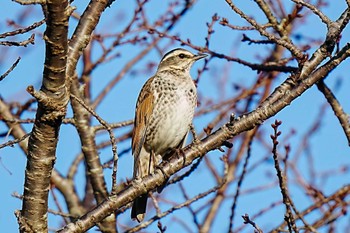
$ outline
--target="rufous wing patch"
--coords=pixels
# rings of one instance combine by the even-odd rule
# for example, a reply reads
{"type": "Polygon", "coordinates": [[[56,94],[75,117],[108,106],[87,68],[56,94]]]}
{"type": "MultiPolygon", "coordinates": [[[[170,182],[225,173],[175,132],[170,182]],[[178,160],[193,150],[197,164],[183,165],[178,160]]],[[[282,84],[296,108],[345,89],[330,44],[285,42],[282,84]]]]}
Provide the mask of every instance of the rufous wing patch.
{"type": "Polygon", "coordinates": [[[154,96],[150,89],[151,79],[150,78],[145,84],[141,91],[139,96],[138,101],[136,108],[134,127],[132,138],[132,152],[136,159],[137,158],[140,152],[145,140],[146,132],[148,126],[148,122],[153,111],[154,103],[154,96]]]}

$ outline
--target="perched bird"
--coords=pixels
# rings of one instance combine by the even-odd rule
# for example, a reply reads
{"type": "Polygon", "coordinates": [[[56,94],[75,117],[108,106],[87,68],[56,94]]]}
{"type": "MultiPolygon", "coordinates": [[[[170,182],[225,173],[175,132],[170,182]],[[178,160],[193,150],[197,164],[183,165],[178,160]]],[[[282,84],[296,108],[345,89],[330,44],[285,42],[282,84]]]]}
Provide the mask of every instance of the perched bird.
{"type": "MultiPolygon", "coordinates": [[[[137,101],[133,133],[132,138],[132,151],[134,158],[134,162],[133,179],[140,179],[154,172],[154,167],[159,164],[162,159],[175,150],[184,146],[185,140],[194,115],[194,110],[197,104],[197,94],[195,85],[190,75],[190,69],[194,62],[208,55],[202,54],[195,55],[185,49],[177,48],[165,54],[161,60],[157,70],[156,74],[147,81],[142,88],[137,101]]],[[[145,215],[148,195],[145,194],[134,200],[131,213],[131,218],[135,219],[139,222],[143,221],[145,215]]]]}

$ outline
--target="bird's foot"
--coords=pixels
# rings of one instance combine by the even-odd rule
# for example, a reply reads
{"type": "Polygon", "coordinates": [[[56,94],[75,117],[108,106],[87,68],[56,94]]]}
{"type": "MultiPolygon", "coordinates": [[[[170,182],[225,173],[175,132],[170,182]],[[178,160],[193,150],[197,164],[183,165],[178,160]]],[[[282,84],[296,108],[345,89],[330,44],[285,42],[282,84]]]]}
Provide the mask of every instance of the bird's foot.
{"type": "MultiPolygon", "coordinates": [[[[159,193],[163,190],[167,183],[170,177],[164,170],[161,166],[157,165],[154,167],[158,168],[159,168],[159,169],[162,173],[164,177],[165,181],[164,180],[163,184],[158,187],[157,188],[157,192],[159,193]]],[[[164,164],[164,161],[163,162],[164,164]]]]}
{"type": "Polygon", "coordinates": [[[177,149],[175,149],[175,153],[178,159],[179,157],[180,159],[180,155],[183,159],[183,165],[185,165],[186,160],[186,156],[183,150],[184,149],[179,148],[177,149]]]}
{"type": "Polygon", "coordinates": [[[170,176],[166,174],[166,173],[163,168],[159,165],[156,165],[155,168],[160,170],[161,171],[163,175],[166,180],[169,179],[170,176]]]}

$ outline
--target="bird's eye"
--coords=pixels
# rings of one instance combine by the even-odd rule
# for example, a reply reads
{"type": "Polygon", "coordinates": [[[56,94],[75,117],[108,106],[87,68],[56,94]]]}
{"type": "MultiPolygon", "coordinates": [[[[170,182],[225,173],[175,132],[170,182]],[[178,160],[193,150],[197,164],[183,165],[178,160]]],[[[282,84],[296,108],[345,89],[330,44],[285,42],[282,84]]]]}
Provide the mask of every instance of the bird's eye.
{"type": "Polygon", "coordinates": [[[179,57],[182,59],[185,58],[185,54],[181,53],[180,55],[179,53],[179,57]]]}

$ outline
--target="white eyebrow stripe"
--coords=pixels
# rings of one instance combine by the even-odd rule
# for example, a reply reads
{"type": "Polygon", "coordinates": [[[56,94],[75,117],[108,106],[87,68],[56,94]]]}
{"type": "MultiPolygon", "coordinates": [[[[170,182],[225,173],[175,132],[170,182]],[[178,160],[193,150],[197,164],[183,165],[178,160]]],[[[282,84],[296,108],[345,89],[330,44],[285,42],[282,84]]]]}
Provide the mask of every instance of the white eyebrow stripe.
{"type": "Polygon", "coordinates": [[[177,50],[173,50],[169,52],[165,55],[161,61],[162,62],[172,57],[178,56],[179,54],[183,53],[189,56],[193,56],[193,54],[186,50],[180,49],[175,49],[177,50]]]}

